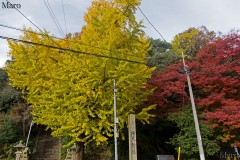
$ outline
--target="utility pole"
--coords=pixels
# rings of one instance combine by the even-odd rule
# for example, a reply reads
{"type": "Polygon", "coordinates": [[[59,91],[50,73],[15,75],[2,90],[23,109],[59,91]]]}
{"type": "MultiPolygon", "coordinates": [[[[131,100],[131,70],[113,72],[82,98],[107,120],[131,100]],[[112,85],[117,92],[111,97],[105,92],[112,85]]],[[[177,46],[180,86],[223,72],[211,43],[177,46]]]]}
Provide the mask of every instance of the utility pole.
{"type": "Polygon", "coordinates": [[[117,90],[116,85],[116,81],[114,78],[114,135],[115,149],[115,160],[118,160],[118,154],[117,143],[118,133],[117,128],[117,124],[119,121],[117,116],[116,107],[116,96],[117,90]]]}
{"type": "Polygon", "coordinates": [[[200,160],[205,160],[205,157],[203,148],[201,135],[199,125],[196,109],[193,95],[191,83],[190,79],[189,72],[188,68],[185,63],[183,52],[182,51],[182,56],[184,68],[184,70],[186,74],[189,90],[190,97],[192,108],[194,120],[195,126],[197,137],[198,144],[200,157],[200,160]]]}

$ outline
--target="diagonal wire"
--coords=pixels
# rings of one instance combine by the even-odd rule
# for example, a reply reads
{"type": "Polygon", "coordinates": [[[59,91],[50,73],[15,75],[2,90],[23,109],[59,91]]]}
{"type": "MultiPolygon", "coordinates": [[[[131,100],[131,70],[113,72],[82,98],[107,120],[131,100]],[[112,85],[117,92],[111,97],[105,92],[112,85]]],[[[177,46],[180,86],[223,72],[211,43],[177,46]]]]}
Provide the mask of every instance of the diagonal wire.
{"type": "MultiPolygon", "coordinates": [[[[37,33],[33,32],[31,33],[39,34],[43,33],[42,34],[42,35],[47,36],[48,40],[49,39],[55,44],[59,47],[60,47],[59,44],[58,44],[50,38],[53,38],[53,36],[50,36],[43,32],[45,31],[42,30],[26,16],[19,10],[16,8],[15,9],[25,18],[33,25],[37,28],[38,28],[38,29],[41,33],[37,33]]],[[[135,55],[127,54],[126,53],[124,54],[120,52],[112,50],[111,50],[104,48],[92,46],[87,44],[81,43],[82,45],[86,45],[86,46],[98,48],[104,50],[111,52],[115,52],[120,53],[124,55],[126,55],[142,59],[144,58],[140,57],[139,57],[135,55]]],[[[22,30],[18,28],[11,27],[7,26],[10,28],[18,30],[24,31],[28,32],[26,30],[22,30]]],[[[70,55],[70,56],[76,60],[77,62],[78,60],[73,57],[70,55]]],[[[12,3],[7,0],[5,1],[9,2],[11,5],[12,3]]],[[[76,42],[72,41],[72,42],[77,43],[78,43],[80,42],[76,42]]],[[[54,38],[59,39],[61,38],[57,38],[56,37],[54,38]]],[[[4,27],[6,27],[5,25],[4,27]]]]}
{"type": "Polygon", "coordinates": [[[137,7],[141,13],[146,19],[149,23],[160,36],[164,41],[166,41],[162,35],[150,21],[146,15],[144,13],[138,5],[137,7]]]}
{"type": "Polygon", "coordinates": [[[55,19],[55,21],[57,24],[59,29],[60,29],[63,36],[64,38],[64,33],[62,28],[59,22],[52,9],[50,3],[49,5],[49,1],[48,0],[46,1],[49,7],[51,14],[52,12],[53,19],[55,19]]]}
{"type": "MultiPolygon", "coordinates": [[[[19,10],[15,7],[16,10],[25,18],[33,25],[37,28],[38,28],[38,29],[43,35],[47,36],[47,38],[55,44],[60,47],[58,43],[57,43],[50,37],[34,23],[28,18],[19,10]]],[[[70,56],[78,62],[80,63],[79,60],[78,60],[75,58],[70,54],[68,55],[70,56]]],[[[9,2],[11,5],[12,3],[7,0],[5,1],[9,2]]],[[[64,51],[65,53],[67,52],[65,51],[64,51]]]]}
{"type": "Polygon", "coordinates": [[[64,33],[58,21],[58,20],[55,15],[48,1],[49,0],[44,0],[45,5],[49,13],[53,20],[59,31],[62,35],[64,38],[64,33]]]}
{"type": "MultiPolygon", "coordinates": [[[[16,7],[14,8],[25,18],[33,25],[37,28],[42,32],[44,32],[35,24],[26,16],[16,7]]],[[[5,1],[9,2],[11,5],[12,3],[7,0],[5,1]]]]}
{"type": "Polygon", "coordinates": [[[62,5],[64,18],[65,28],[66,36],[67,34],[67,27],[66,22],[65,9],[64,5],[63,0],[62,1],[62,5]]]}

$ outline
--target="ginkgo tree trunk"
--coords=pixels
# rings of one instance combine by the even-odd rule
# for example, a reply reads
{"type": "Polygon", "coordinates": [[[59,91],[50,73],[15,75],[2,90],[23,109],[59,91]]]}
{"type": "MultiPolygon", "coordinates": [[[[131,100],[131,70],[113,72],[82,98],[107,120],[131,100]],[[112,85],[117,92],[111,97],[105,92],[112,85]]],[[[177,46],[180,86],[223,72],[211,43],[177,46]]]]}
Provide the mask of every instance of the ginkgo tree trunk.
{"type": "Polygon", "coordinates": [[[50,48],[43,46],[38,46],[16,42],[9,41],[9,45],[10,49],[9,54],[14,61],[10,63],[7,69],[12,85],[19,88],[24,92],[25,98],[32,108],[32,113],[35,123],[45,125],[52,131],[52,135],[61,137],[66,136],[71,137],[70,145],[76,142],[79,153],[78,159],[83,160],[83,145],[95,140],[97,144],[107,141],[108,138],[113,136],[113,79],[117,79],[117,86],[119,91],[117,94],[117,112],[119,120],[118,125],[120,129],[126,126],[127,118],[130,113],[135,113],[137,118],[143,122],[147,122],[151,115],[147,112],[155,107],[143,105],[151,91],[144,90],[147,79],[151,76],[151,74],[154,68],[150,68],[145,65],[147,52],[150,48],[149,41],[141,29],[142,24],[137,22],[134,15],[137,6],[141,3],[137,0],[100,0],[98,1],[93,1],[84,18],[86,23],[80,34],[74,34],[62,40],[55,40],[44,35],[39,35],[29,32],[25,32],[21,39],[37,43],[76,50],[83,52],[86,54],[74,53],[50,48]],[[91,53],[114,58],[102,58],[87,53],[91,53]],[[129,60],[141,63],[130,62],[129,60]]]}

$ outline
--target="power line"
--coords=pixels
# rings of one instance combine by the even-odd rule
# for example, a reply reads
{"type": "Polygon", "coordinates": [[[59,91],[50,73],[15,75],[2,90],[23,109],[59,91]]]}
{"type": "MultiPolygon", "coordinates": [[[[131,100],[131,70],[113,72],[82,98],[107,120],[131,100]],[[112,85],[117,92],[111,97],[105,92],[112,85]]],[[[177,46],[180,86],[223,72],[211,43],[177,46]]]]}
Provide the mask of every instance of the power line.
{"type": "Polygon", "coordinates": [[[143,58],[138,56],[124,53],[122,53],[118,51],[110,50],[105,48],[89,45],[84,43],[71,40],[68,40],[66,39],[53,36],[51,36],[47,34],[42,31],[41,32],[43,33],[39,33],[32,31],[26,30],[14,27],[1,24],[0,25],[2,27],[3,27],[11,29],[20,31],[25,32],[32,33],[38,35],[45,36],[49,38],[53,38],[59,40],[63,40],[69,42],[75,43],[78,44],[83,45],[94,48],[107,51],[109,52],[113,52],[120,53],[120,54],[134,57],[141,59],[143,59],[143,58]]]}
{"type": "Polygon", "coordinates": [[[62,5],[64,18],[65,28],[66,36],[67,34],[67,29],[66,20],[65,13],[65,9],[64,5],[63,0],[62,1],[62,5]]]}
{"type": "MultiPolygon", "coordinates": [[[[33,25],[37,28],[38,28],[38,29],[42,34],[43,32],[43,35],[47,36],[48,40],[49,39],[58,46],[60,47],[59,44],[58,44],[50,38],[49,37],[49,36],[42,31],[39,27],[28,18],[19,10],[15,7],[16,10],[26,19],[33,25]]],[[[77,61],[79,61],[73,57],[71,55],[69,55],[73,58],[77,61]]],[[[11,5],[12,3],[7,0],[5,1],[9,2],[11,5]]]]}
{"type": "Polygon", "coordinates": [[[47,36],[55,39],[63,39],[61,38],[60,38],[52,36],[46,34],[42,31],[44,33],[39,33],[28,30],[26,30],[14,27],[6,25],[0,24],[1,27],[3,27],[11,29],[20,31],[25,32],[31,33],[43,36],[47,36]]]}
{"type": "Polygon", "coordinates": [[[145,63],[137,61],[131,60],[115,57],[102,55],[94,53],[86,52],[70,49],[59,47],[49,45],[38,43],[28,41],[24,40],[17,39],[9,37],[1,36],[0,37],[1,39],[5,39],[14,41],[19,42],[30,44],[38,46],[41,46],[49,48],[62,50],[65,51],[69,51],[75,53],[79,53],[81,54],[93,56],[103,58],[113,59],[123,61],[134,63],[141,64],[145,64],[145,63]]]}
{"type": "Polygon", "coordinates": [[[42,33],[38,33],[33,31],[26,30],[14,27],[6,25],[0,24],[1,27],[3,27],[11,29],[20,31],[25,32],[32,33],[38,35],[45,36],[51,38],[57,39],[58,40],[62,40],[70,42],[76,43],[87,46],[92,47],[98,49],[104,50],[107,51],[111,51],[109,50],[108,49],[94,46],[79,42],[65,39],[64,38],[60,38],[55,36],[51,36],[47,34],[40,30],[42,33]]]}
{"type": "Polygon", "coordinates": [[[162,35],[150,21],[144,13],[140,8],[138,5],[137,7],[141,13],[146,19],[149,23],[160,36],[164,41],[166,41],[162,35]]]}
{"type": "MultiPolygon", "coordinates": [[[[25,18],[33,25],[42,33],[42,35],[46,36],[54,43],[58,46],[60,47],[59,44],[58,44],[54,41],[51,39],[50,38],[50,36],[44,33],[43,30],[42,30],[34,23],[28,18],[20,11],[15,7],[16,10],[25,18]]],[[[92,47],[104,50],[111,52],[116,52],[121,54],[130,56],[142,59],[144,58],[140,57],[139,57],[135,55],[127,54],[126,53],[124,54],[120,52],[112,50],[107,49],[105,48],[97,47],[82,43],[76,42],[73,43],[77,43],[91,47],[92,47]]],[[[55,39],[56,39],[63,40],[60,38],[55,37],[55,39]]],[[[21,30],[13,27],[10,28],[14,29],[21,30]]],[[[11,5],[12,3],[7,0],[5,1],[9,2],[11,5]]],[[[22,30],[23,31],[27,32],[26,30],[22,30]]],[[[65,39],[64,39],[66,41],[70,41],[65,39]]],[[[54,38],[52,35],[51,37],[54,38]]],[[[125,10],[124,14],[126,12],[125,10]]],[[[32,32],[30,33],[35,33],[33,32],[32,32]]],[[[5,25],[4,27],[6,27],[5,25]]],[[[35,34],[37,34],[36,32],[35,34]]],[[[71,42],[73,42],[72,40],[71,42]]]]}
{"type": "MultiPolygon", "coordinates": [[[[41,29],[28,18],[16,7],[14,8],[25,18],[33,25],[37,28],[42,32],[43,32],[41,29]]],[[[12,3],[7,0],[5,1],[9,2],[11,5],[12,3]]]]}
{"type": "Polygon", "coordinates": [[[50,14],[52,15],[53,21],[54,19],[56,23],[54,24],[57,24],[58,29],[59,29],[63,36],[64,37],[65,36],[62,28],[58,20],[53,11],[51,7],[51,5],[50,5],[48,0],[46,0],[48,6],[50,10],[50,14]]]}
{"type": "Polygon", "coordinates": [[[54,13],[48,1],[49,0],[44,0],[45,5],[49,13],[53,20],[59,31],[63,36],[64,38],[64,33],[62,29],[60,24],[59,23],[59,22],[54,13]]]}

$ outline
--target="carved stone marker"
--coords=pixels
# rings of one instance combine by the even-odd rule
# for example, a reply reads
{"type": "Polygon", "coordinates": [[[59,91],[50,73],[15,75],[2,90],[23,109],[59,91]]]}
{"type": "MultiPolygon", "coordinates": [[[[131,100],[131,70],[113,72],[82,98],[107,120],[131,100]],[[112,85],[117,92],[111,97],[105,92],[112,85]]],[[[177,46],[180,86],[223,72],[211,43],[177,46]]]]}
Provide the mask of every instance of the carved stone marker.
{"type": "Polygon", "coordinates": [[[137,160],[137,148],[136,133],[136,127],[135,116],[134,114],[130,114],[128,118],[129,134],[129,160],[137,160]]]}
{"type": "Polygon", "coordinates": [[[75,144],[69,149],[67,149],[67,155],[65,159],[66,160],[77,160],[76,157],[76,144],[75,144]]]}
{"type": "Polygon", "coordinates": [[[71,149],[67,149],[67,154],[65,160],[72,160],[73,159],[72,156],[73,156],[71,151],[69,150],[71,149]]]}

